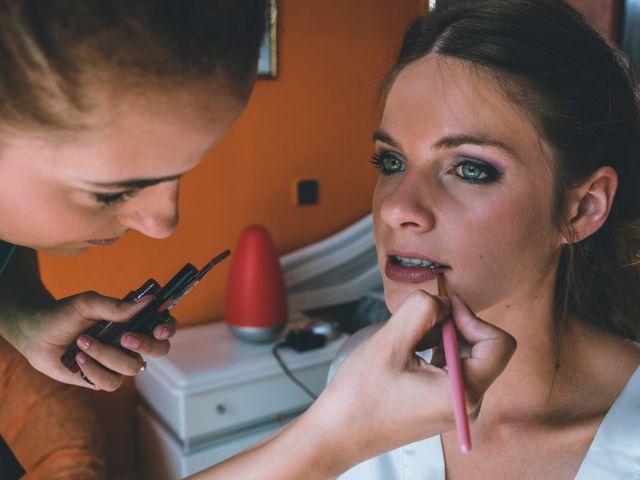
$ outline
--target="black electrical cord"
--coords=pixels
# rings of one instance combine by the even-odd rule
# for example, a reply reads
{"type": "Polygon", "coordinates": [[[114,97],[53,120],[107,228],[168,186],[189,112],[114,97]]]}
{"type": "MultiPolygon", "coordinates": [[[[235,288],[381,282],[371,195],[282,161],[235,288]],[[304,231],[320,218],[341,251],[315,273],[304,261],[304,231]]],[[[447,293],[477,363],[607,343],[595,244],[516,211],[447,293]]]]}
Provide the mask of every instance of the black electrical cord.
{"type": "Polygon", "coordinates": [[[272,353],[278,363],[283,371],[287,376],[290,380],[303,390],[306,394],[314,400],[317,400],[317,395],[314,393],[305,385],[298,379],[294,375],[287,366],[279,354],[278,350],[285,347],[291,347],[286,341],[283,341],[275,344],[272,349],[272,353]]]}

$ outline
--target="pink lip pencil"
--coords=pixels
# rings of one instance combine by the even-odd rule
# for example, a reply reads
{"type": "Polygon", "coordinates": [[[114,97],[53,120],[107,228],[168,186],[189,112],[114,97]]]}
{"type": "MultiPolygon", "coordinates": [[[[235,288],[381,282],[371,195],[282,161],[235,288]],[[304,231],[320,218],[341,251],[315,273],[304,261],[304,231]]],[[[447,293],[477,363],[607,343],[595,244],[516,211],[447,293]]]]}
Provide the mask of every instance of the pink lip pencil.
{"type": "MultiPolygon", "coordinates": [[[[450,382],[454,408],[454,412],[457,434],[460,447],[462,452],[467,452],[471,451],[471,443],[467,413],[465,403],[464,385],[462,377],[458,344],[455,328],[451,317],[442,323],[442,338],[445,356],[450,382]]],[[[444,276],[440,273],[437,278],[438,291],[438,295],[443,296],[448,296],[444,276]]]]}

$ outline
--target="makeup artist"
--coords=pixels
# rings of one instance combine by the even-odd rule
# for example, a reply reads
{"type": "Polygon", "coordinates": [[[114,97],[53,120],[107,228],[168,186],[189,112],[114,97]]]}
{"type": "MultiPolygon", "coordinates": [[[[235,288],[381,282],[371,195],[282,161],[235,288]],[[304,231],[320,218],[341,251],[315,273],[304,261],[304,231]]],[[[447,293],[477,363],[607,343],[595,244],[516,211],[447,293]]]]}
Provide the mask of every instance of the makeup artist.
{"type": "MultiPolygon", "coordinates": [[[[36,250],[67,256],[113,242],[133,229],[153,238],[166,238],[178,223],[177,205],[180,176],[197,165],[206,152],[217,144],[244,109],[252,89],[264,23],[265,2],[254,0],[133,0],[125,2],[101,0],[70,1],[7,0],[0,3],[0,171],[0,231],[2,263],[6,265],[0,279],[0,334],[39,371],[60,382],[109,391],[117,389],[125,375],[136,375],[144,365],[142,356],[165,356],[176,322],[157,327],[152,336],[126,334],[121,341],[130,354],[102,344],[81,333],[100,320],[126,321],[146,304],[130,304],[89,291],[63,299],[53,299],[39,278],[36,250]],[[92,386],[62,366],[58,358],[72,341],[82,348],[76,359],[92,386]]],[[[425,292],[415,292],[383,329],[345,362],[331,384],[307,413],[265,442],[206,473],[209,478],[311,479],[333,477],[358,461],[404,443],[454,427],[446,371],[429,367],[414,355],[415,346],[428,331],[451,312],[449,303],[425,292]]],[[[510,336],[478,319],[461,304],[455,304],[452,315],[460,331],[478,354],[475,365],[465,372],[471,411],[477,411],[483,393],[504,367],[516,347],[510,336]]]]}

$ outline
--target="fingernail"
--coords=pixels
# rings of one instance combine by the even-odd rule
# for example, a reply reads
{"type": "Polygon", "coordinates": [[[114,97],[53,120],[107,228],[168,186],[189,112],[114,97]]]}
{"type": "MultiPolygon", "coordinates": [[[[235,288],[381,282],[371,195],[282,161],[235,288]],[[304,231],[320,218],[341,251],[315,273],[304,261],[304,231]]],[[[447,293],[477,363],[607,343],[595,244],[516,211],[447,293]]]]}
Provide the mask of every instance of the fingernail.
{"type": "Polygon", "coordinates": [[[161,329],[160,336],[161,339],[168,339],[170,336],[171,332],[169,328],[165,326],[164,325],[161,329]]]}
{"type": "Polygon", "coordinates": [[[78,346],[84,350],[86,350],[90,347],[91,343],[91,342],[88,337],[84,336],[82,336],[78,338],[77,342],[78,346]]]}
{"type": "Polygon", "coordinates": [[[78,364],[83,365],[86,363],[87,359],[87,358],[85,354],[80,352],[76,356],[76,360],[78,364]]]}
{"type": "Polygon", "coordinates": [[[132,335],[129,334],[124,337],[124,347],[135,349],[141,346],[141,341],[136,337],[132,335]]]}

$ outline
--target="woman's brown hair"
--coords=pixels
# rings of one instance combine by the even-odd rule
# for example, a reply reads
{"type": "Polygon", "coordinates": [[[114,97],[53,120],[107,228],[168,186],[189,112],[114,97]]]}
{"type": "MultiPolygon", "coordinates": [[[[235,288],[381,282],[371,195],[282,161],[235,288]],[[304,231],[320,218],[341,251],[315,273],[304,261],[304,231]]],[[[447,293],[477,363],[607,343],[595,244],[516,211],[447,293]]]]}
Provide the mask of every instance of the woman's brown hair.
{"type": "Polygon", "coordinates": [[[60,130],[76,128],[95,102],[89,87],[106,87],[117,93],[129,88],[187,87],[222,78],[229,92],[245,100],[255,79],[258,52],[265,22],[266,0],[5,0],[0,5],[0,129],[60,130]]]}
{"type": "Polygon", "coordinates": [[[638,302],[640,291],[640,99],[636,83],[625,58],[587,23],[584,18],[563,0],[441,0],[436,9],[421,16],[408,28],[397,62],[385,80],[385,90],[390,87],[398,73],[409,64],[432,52],[462,60],[488,71],[509,97],[527,113],[542,136],[554,152],[554,219],[558,228],[567,233],[566,197],[569,189],[582,183],[600,166],[611,166],[619,175],[618,189],[609,217],[598,231],[584,240],[566,246],[562,253],[557,275],[555,298],[559,321],[571,315],[631,339],[640,337],[640,308],[638,302]]]}

